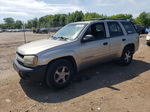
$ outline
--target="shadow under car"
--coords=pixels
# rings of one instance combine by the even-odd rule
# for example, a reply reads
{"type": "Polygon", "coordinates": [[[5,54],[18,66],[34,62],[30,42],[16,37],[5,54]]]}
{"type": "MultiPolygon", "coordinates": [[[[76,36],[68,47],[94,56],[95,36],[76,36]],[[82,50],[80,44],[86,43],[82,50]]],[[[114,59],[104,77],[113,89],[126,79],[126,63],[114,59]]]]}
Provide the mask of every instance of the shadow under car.
{"type": "Polygon", "coordinates": [[[117,91],[121,91],[120,89],[112,87],[113,85],[121,83],[125,81],[130,80],[144,72],[150,70],[150,63],[145,63],[147,62],[137,60],[133,60],[133,62],[128,66],[119,66],[114,63],[111,62],[103,64],[99,64],[92,67],[89,68],[91,69],[86,69],[78,73],[75,79],[71,85],[63,89],[57,90],[53,89],[49,89],[49,88],[43,85],[37,84],[33,82],[31,82],[20,80],[20,84],[26,95],[30,98],[39,102],[56,103],[66,101],[80,96],[95,90],[106,87],[117,91]]]}

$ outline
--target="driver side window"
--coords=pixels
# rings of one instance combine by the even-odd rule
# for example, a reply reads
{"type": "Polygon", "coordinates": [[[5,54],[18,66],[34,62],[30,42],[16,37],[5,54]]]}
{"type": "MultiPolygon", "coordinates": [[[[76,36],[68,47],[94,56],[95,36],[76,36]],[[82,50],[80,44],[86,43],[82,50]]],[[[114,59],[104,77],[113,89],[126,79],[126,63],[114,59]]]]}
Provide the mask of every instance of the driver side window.
{"type": "Polygon", "coordinates": [[[98,40],[106,38],[106,35],[104,23],[98,23],[91,25],[88,30],[87,29],[86,35],[92,35],[94,38],[94,40],[98,40]]]}

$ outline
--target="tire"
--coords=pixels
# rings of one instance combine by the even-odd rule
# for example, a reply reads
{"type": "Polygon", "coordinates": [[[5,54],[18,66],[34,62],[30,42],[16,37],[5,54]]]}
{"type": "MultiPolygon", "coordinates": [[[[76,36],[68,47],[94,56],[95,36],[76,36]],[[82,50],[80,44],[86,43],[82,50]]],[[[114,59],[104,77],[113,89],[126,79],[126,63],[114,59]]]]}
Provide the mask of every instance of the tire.
{"type": "Polygon", "coordinates": [[[57,60],[51,63],[48,67],[46,75],[46,79],[45,80],[48,87],[59,88],[57,89],[62,88],[63,88],[69,85],[73,78],[73,76],[75,72],[74,71],[73,64],[71,62],[64,59],[59,59],[61,60],[57,60]]]}
{"type": "Polygon", "coordinates": [[[150,42],[147,42],[147,46],[150,46],[150,42]]]}
{"type": "Polygon", "coordinates": [[[122,56],[120,58],[120,65],[121,65],[125,66],[130,64],[132,62],[133,56],[133,51],[130,47],[126,47],[123,51],[122,56]]]}

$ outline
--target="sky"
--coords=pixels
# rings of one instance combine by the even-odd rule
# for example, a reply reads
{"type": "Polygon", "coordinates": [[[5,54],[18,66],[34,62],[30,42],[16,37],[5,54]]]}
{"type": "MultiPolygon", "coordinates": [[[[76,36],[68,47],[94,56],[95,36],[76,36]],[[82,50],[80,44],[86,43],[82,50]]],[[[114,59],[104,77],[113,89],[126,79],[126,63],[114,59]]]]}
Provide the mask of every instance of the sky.
{"type": "Polygon", "coordinates": [[[108,15],[108,16],[121,13],[128,14],[133,14],[134,17],[137,17],[142,11],[150,12],[150,0],[0,0],[0,23],[4,22],[3,21],[3,18],[9,17],[13,17],[16,20],[21,20],[25,22],[36,17],[38,18],[45,15],[52,14],[68,13],[71,12],[78,10],[80,11],[81,9],[84,13],[89,12],[95,12],[101,14],[108,15]]]}

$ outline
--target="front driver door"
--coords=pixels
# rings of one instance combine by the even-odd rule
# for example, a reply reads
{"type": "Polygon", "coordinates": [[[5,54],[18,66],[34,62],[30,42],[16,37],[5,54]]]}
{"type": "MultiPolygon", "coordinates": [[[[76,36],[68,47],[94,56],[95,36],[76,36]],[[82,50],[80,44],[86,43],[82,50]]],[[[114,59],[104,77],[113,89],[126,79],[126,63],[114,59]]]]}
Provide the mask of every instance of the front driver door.
{"type": "Polygon", "coordinates": [[[91,64],[96,62],[101,61],[109,55],[109,38],[106,38],[106,32],[104,23],[98,23],[91,25],[85,34],[86,35],[92,35],[94,36],[94,40],[92,41],[87,42],[83,42],[81,43],[80,54],[81,60],[82,66],[87,66],[87,64],[91,64]]]}

